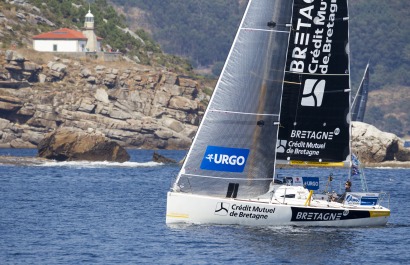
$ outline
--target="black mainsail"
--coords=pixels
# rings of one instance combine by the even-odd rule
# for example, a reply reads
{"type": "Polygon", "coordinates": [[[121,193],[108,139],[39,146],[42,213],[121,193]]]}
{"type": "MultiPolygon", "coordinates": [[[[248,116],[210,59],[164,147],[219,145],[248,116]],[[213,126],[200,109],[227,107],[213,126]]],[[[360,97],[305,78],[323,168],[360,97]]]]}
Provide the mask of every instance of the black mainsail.
{"type": "Polygon", "coordinates": [[[358,89],[352,105],[352,121],[358,121],[363,122],[366,109],[369,87],[370,80],[369,69],[369,64],[367,64],[362,80],[358,89]]]}
{"type": "Polygon", "coordinates": [[[350,89],[348,45],[348,12],[346,0],[295,0],[292,18],[292,30],[289,41],[283,90],[279,136],[277,150],[277,159],[289,163],[301,162],[305,163],[312,162],[332,163],[346,161],[350,153],[350,89]]]}

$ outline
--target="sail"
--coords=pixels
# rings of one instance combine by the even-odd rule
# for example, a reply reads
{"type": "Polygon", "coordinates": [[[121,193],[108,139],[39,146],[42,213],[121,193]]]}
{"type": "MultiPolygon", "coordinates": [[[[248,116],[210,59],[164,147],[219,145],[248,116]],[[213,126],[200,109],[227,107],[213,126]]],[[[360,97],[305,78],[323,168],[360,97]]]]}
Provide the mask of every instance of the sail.
{"type": "Polygon", "coordinates": [[[358,90],[354,99],[352,106],[352,121],[358,121],[363,122],[366,109],[369,87],[370,78],[369,73],[369,64],[367,64],[363,77],[358,90]]]}
{"type": "Polygon", "coordinates": [[[279,136],[277,150],[277,159],[284,163],[301,162],[337,164],[343,165],[342,161],[347,161],[350,153],[350,92],[348,34],[348,17],[347,0],[324,0],[320,1],[306,0],[295,0],[292,17],[292,31],[290,35],[287,57],[281,111],[279,136]]]}
{"type": "Polygon", "coordinates": [[[190,193],[214,196],[244,198],[248,198],[262,194],[268,191],[272,179],[275,161],[276,138],[279,124],[280,103],[289,35],[292,9],[292,1],[286,0],[250,0],[224,67],[197,133],[176,181],[174,189],[190,193]]]}

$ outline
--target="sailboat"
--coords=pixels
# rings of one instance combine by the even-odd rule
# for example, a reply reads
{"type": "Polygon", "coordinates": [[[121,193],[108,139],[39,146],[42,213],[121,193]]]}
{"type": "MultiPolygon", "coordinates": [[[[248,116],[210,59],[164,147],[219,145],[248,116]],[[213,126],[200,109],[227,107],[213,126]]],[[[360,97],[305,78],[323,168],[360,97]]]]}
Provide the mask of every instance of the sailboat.
{"type": "Polygon", "coordinates": [[[350,138],[351,128],[348,28],[348,15],[347,0],[249,0],[247,7],[225,64],[199,128],[182,166],[167,196],[166,223],[216,224],[258,226],[382,226],[386,224],[391,210],[381,205],[382,193],[349,192],[342,202],[332,200],[330,194],[319,194],[320,181],[319,176],[295,176],[277,177],[277,168],[284,166],[305,166],[323,169],[337,167],[348,167],[350,172],[351,158],[350,138]]]}
{"type": "Polygon", "coordinates": [[[368,95],[370,78],[369,71],[369,62],[366,66],[364,74],[361,82],[353,101],[352,108],[352,121],[358,121],[363,122],[366,109],[368,95]]]}

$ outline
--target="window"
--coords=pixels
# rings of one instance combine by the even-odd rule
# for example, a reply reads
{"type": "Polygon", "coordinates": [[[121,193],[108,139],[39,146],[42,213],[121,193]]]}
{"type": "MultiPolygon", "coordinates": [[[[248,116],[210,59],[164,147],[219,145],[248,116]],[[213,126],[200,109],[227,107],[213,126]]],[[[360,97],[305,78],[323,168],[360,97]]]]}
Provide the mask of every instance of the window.
{"type": "Polygon", "coordinates": [[[53,51],[56,52],[57,50],[57,44],[53,44],[53,51]]]}

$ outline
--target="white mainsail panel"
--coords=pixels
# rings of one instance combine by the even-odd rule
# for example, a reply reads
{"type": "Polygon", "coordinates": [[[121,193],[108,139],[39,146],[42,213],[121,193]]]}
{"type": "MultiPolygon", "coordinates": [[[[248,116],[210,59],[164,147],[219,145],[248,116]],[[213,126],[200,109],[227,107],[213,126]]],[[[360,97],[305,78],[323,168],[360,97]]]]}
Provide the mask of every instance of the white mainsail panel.
{"type": "Polygon", "coordinates": [[[211,196],[246,198],[253,197],[267,192],[272,178],[274,167],[277,130],[279,125],[280,103],[289,34],[292,9],[292,1],[286,0],[250,0],[246,12],[223,70],[203,120],[177,180],[175,188],[180,191],[211,196]]]}

